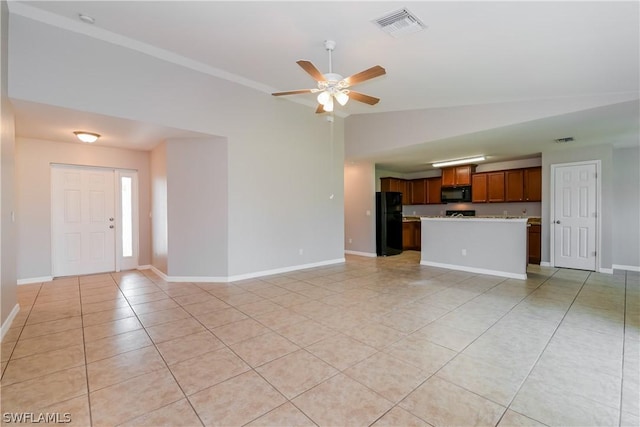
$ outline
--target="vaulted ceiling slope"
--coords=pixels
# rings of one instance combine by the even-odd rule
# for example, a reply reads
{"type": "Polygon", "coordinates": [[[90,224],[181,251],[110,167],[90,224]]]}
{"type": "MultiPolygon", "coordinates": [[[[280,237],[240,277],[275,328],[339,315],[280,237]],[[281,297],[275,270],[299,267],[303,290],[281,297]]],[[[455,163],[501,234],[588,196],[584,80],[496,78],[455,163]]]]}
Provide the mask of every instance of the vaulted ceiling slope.
{"type": "MultiPolygon", "coordinates": [[[[294,62],[301,59],[312,61],[324,72],[328,71],[328,57],[323,45],[325,38],[338,42],[333,55],[333,70],[345,76],[377,64],[386,68],[388,74],[362,84],[358,89],[380,98],[381,102],[374,106],[351,102],[339,112],[344,116],[417,110],[557,100],[562,103],[583,97],[612,97],[626,101],[639,99],[639,3],[635,1],[621,2],[330,2],[321,2],[117,1],[9,1],[12,14],[126,47],[204,73],[229,80],[268,94],[275,91],[312,87],[313,81],[294,62]],[[371,21],[405,6],[427,26],[426,30],[398,38],[390,37],[371,21]],[[80,13],[96,19],[93,25],[77,19],[80,13]]],[[[296,95],[278,102],[296,101],[314,107],[314,95],[296,95]]],[[[19,112],[28,117],[27,107],[19,112]]]]}

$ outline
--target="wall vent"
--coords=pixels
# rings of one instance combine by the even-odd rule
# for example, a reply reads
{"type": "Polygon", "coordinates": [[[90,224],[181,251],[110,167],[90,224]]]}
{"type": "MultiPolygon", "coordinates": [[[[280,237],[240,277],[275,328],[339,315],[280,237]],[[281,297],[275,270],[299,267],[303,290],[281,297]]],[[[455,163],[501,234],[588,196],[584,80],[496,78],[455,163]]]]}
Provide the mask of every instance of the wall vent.
{"type": "Polygon", "coordinates": [[[554,140],[555,142],[559,144],[566,143],[574,141],[574,138],[572,137],[565,137],[563,138],[559,138],[554,140]]]}
{"type": "Polygon", "coordinates": [[[373,21],[377,25],[385,32],[390,35],[397,38],[406,35],[421,31],[427,28],[425,24],[418,18],[405,8],[399,10],[386,15],[373,21]]]}

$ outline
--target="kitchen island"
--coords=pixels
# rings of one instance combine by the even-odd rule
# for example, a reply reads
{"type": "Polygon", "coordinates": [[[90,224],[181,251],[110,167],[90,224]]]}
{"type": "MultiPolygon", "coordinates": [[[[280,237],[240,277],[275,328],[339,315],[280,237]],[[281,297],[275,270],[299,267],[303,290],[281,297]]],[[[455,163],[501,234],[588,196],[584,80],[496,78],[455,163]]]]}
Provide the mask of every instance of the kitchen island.
{"type": "Polygon", "coordinates": [[[421,217],[421,264],[430,266],[519,279],[527,279],[527,218],[513,217],[498,217],[490,218],[468,217],[421,217]]]}

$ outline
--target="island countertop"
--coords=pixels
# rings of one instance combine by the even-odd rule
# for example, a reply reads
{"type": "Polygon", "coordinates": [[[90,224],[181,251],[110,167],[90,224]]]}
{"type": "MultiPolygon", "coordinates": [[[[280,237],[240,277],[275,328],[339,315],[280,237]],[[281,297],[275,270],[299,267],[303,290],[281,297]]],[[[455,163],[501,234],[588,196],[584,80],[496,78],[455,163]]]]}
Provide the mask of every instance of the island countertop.
{"type": "Polygon", "coordinates": [[[493,217],[463,216],[459,216],[455,217],[451,216],[441,217],[432,217],[426,216],[424,217],[420,217],[420,220],[433,221],[450,221],[473,222],[522,222],[527,223],[530,219],[526,217],[501,217],[497,216],[493,217]]]}

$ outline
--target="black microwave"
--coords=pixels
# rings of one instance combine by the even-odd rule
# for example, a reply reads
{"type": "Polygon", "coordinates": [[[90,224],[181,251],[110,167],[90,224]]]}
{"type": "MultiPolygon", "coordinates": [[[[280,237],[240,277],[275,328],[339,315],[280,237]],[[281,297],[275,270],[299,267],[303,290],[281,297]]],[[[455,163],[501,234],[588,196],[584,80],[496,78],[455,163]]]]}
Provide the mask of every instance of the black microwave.
{"type": "Polygon", "coordinates": [[[442,203],[455,202],[471,202],[471,186],[462,186],[458,187],[443,187],[441,190],[441,199],[442,203]]]}

